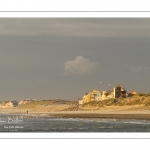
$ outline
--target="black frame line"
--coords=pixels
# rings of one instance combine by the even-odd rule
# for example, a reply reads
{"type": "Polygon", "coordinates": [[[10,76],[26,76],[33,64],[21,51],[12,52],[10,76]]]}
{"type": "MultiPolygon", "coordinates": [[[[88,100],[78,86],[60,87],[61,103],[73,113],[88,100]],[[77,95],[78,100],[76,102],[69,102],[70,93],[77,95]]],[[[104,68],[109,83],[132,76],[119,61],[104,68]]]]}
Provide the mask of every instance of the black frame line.
{"type": "Polygon", "coordinates": [[[95,12],[93,13],[98,12],[130,12],[128,13],[132,12],[136,12],[134,13],[139,12],[145,12],[143,13],[148,12],[150,12],[150,11],[0,11],[1,12],[95,12]]]}
{"type": "Polygon", "coordinates": [[[150,138],[0,138],[1,139],[68,139],[66,140],[71,139],[105,139],[103,140],[110,139],[117,139],[115,140],[122,139],[130,139],[128,140],[135,139],[150,139],[150,138]]]}

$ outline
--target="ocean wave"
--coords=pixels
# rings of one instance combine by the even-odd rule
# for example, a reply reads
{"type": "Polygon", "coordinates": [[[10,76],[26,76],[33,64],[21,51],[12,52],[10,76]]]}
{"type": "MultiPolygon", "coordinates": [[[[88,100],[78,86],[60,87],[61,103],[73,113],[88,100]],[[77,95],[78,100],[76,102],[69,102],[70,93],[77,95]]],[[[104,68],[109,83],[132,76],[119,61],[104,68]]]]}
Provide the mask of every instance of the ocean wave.
{"type": "Polygon", "coordinates": [[[129,124],[127,123],[132,124],[140,124],[144,125],[145,123],[145,125],[150,124],[150,122],[146,122],[140,121],[141,122],[137,121],[126,121],[122,123],[129,124]]]}

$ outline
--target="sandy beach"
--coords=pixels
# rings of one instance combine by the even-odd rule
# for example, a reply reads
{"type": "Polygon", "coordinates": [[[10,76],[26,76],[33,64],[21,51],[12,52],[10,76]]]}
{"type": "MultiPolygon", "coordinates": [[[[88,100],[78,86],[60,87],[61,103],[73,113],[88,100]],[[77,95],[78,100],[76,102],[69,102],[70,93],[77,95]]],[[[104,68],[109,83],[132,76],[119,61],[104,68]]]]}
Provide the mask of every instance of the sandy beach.
{"type": "Polygon", "coordinates": [[[120,119],[143,119],[150,120],[150,111],[127,111],[129,112],[125,111],[113,111],[105,110],[107,111],[102,110],[104,111],[93,111],[95,112],[87,111],[83,111],[75,112],[77,111],[70,112],[72,111],[68,112],[54,112],[49,114],[49,117],[53,116],[57,117],[68,118],[103,118],[120,119]]]}
{"type": "Polygon", "coordinates": [[[27,110],[28,112],[28,114],[47,114],[47,117],[58,117],[63,118],[61,117],[68,118],[105,118],[122,119],[143,119],[150,120],[150,109],[148,106],[147,108],[136,106],[132,107],[128,106],[124,106],[122,107],[105,107],[98,110],[84,110],[72,111],[58,110],[57,107],[54,111],[54,109],[51,111],[43,111],[45,110],[39,111],[34,111],[31,109],[20,109],[16,108],[6,109],[2,109],[0,110],[0,114],[27,114],[27,110]]]}

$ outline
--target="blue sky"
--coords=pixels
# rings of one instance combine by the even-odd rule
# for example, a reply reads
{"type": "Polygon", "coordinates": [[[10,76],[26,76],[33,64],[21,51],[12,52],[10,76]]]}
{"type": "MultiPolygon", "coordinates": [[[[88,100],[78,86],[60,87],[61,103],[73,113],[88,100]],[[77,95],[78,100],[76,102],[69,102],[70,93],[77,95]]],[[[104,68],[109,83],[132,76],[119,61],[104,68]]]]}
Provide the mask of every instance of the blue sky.
{"type": "Polygon", "coordinates": [[[120,83],[129,91],[135,90],[138,92],[142,92],[146,93],[150,92],[150,85],[149,81],[150,73],[150,58],[149,60],[150,52],[150,19],[138,18],[137,19],[133,18],[82,18],[41,18],[36,19],[32,18],[17,19],[13,18],[1,19],[0,20],[0,89],[1,93],[0,100],[18,100],[30,98],[43,99],[53,99],[57,98],[68,99],[73,99],[81,97],[90,90],[95,89],[102,91],[111,89],[120,83]]]}

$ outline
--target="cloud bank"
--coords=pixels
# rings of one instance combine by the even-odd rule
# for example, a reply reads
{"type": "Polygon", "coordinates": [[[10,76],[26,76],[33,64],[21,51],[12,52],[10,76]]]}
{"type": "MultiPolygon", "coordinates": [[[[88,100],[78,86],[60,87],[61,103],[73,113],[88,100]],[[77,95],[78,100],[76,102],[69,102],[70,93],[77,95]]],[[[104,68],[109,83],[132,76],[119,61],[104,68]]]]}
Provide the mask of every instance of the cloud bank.
{"type": "Polygon", "coordinates": [[[52,19],[38,18],[35,19],[31,18],[20,18],[16,19],[9,18],[7,19],[0,19],[0,36],[4,36],[23,37],[40,37],[44,36],[49,37],[69,37],[94,38],[92,37],[101,38],[131,38],[150,37],[150,33],[149,28],[150,24],[150,20],[145,18],[141,19],[114,19],[116,18],[108,19],[101,19],[103,18],[97,19],[92,18],[86,19],[79,19],[71,18],[67,19],[57,18],[59,19],[51,18],[52,19]]]}
{"type": "Polygon", "coordinates": [[[82,56],[78,56],[73,60],[71,60],[64,63],[64,65],[65,75],[72,74],[78,74],[82,75],[83,74],[88,74],[92,72],[96,67],[99,63],[100,62],[90,62],[89,59],[87,59],[82,56]]]}

